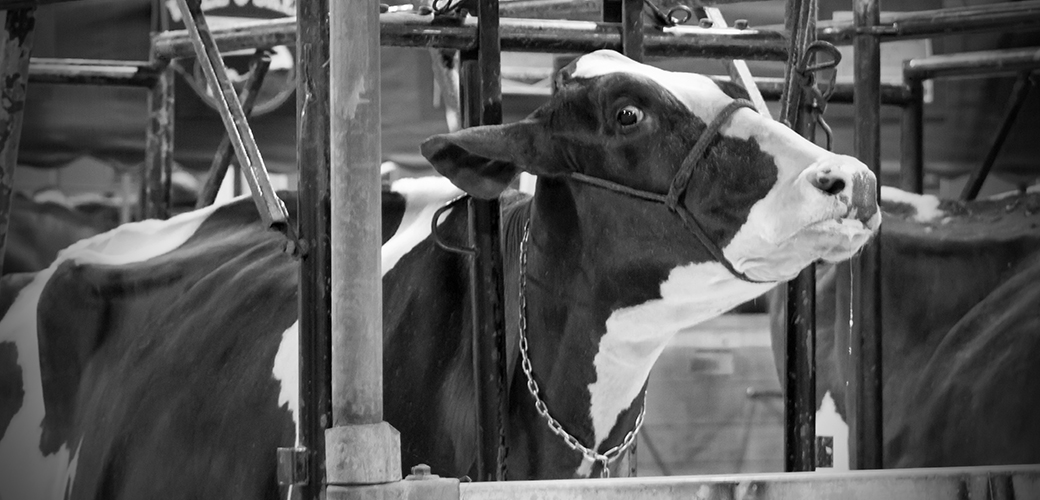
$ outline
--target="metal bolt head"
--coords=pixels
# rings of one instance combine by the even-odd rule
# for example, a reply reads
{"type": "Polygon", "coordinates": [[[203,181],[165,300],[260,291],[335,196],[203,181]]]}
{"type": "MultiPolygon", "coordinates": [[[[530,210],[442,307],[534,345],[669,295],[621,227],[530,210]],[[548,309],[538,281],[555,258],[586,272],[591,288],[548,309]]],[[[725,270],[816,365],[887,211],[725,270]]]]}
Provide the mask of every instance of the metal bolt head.
{"type": "Polygon", "coordinates": [[[734,27],[737,29],[747,29],[749,25],[748,20],[744,19],[737,19],[734,23],[734,27]]]}
{"type": "Polygon", "coordinates": [[[412,467],[410,475],[405,478],[407,480],[418,480],[435,479],[440,476],[431,473],[431,468],[426,464],[419,464],[412,467]]]}
{"type": "Polygon", "coordinates": [[[700,19],[699,24],[701,28],[709,28],[713,27],[714,24],[712,20],[705,18],[704,19],[700,19]]]}

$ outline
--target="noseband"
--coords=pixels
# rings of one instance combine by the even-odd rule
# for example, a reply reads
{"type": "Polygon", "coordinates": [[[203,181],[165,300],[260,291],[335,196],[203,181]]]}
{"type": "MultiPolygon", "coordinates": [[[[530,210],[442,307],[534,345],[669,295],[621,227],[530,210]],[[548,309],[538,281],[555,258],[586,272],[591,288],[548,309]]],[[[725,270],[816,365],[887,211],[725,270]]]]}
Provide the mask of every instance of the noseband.
{"type": "Polygon", "coordinates": [[[693,234],[715,259],[736,277],[744,281],[755,283],[763,283],[747,277],[744,273],[737,271],[716,243],[707,234],[696,218],[685,206],[682,201],[696,166],[704,156],[708,148],[718,134],[720,129],[736,111],[742,108],[756,109],[752,102],[742,99],[735,99],[721,110],[718,114],[707,126],[686,157],[672,181],[668,193],[662,194],[633,188],[611,181],[576,172],[570,174],[570,178],[580,182],[637,198],[663,204],[680,218],[685,227],[693,234]]]}

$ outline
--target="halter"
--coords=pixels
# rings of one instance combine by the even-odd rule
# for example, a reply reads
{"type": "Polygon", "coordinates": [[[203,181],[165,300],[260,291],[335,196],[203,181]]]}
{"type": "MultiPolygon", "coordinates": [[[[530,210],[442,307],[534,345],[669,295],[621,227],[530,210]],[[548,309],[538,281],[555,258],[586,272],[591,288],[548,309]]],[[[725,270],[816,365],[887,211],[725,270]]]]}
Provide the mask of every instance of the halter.
{"type": "Polygon", "coordinates": [[[708,235],[692,213],[683,205],[682,200],[693,174],[693,170],[705,154],[708,148],[718,134],[719,130],[738,109],[745,108],[755,109],[754,104],[744,99],[735,99],[721,110],[718,114],[707,126],[684,160],[678,172],[673,179],[667,194],[661,194],[633,188],[611,181],[575,172],[568,175],[571,179],[587,184],[641,199],[663,204],[680,218],[686,228],[693,234],[715,259],[736,277],[744,281],[755,283],[763,283],[747,277],[744,273],[737,271],[718,246],[708,235]]]}

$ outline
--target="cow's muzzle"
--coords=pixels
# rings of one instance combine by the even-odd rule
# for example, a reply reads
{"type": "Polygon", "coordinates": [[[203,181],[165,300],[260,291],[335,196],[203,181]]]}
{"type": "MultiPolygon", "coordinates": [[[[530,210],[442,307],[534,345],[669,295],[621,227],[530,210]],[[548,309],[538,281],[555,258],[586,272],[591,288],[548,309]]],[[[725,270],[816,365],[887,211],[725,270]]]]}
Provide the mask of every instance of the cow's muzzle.
{"type": "Polygon", "coordinates": [[[803,178],[824,196],[837,198],[848,210],[842,218],[861,221],[868,229],[875,229],[878,223],[877,182],[873,173],[864,165],[854,158],[842,155],[835,155],[808,168],[803,174],[803,178]]]}

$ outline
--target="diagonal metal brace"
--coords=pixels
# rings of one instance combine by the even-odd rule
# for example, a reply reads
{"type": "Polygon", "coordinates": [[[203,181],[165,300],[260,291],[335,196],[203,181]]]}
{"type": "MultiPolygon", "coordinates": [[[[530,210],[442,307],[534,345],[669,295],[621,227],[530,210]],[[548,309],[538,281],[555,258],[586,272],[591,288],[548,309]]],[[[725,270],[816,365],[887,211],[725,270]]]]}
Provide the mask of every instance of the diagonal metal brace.
{"type": "Polygon", "coordinates": [[[267,227],[277,229],[287,234],[291,239],[295,239],[288,223],[288,214],[284,205],[274,192],[267,170],[236,92],[227,75],[226,69],[201,9],[200,0],[176,0],[197,56],[209,84],[215,91],[216,105],[239,163],[246,173],[246,179],[262,220],[267,227]]]}
{"type": "MultiPolygon", "coordinates": [[[[755,106],[756,110],[763,116],[771,118],[771,115],[765,100],[757,86],[745,60],[726,60],[727,69],[732,81],[740,85],[748,92],[750,100],[755,106]]],[[[728,25],[720,10],[716,7],[708,7],[703,7],[707,19],[711,21],[713,27],[720,28],[726,28],[728,25]]]]}

